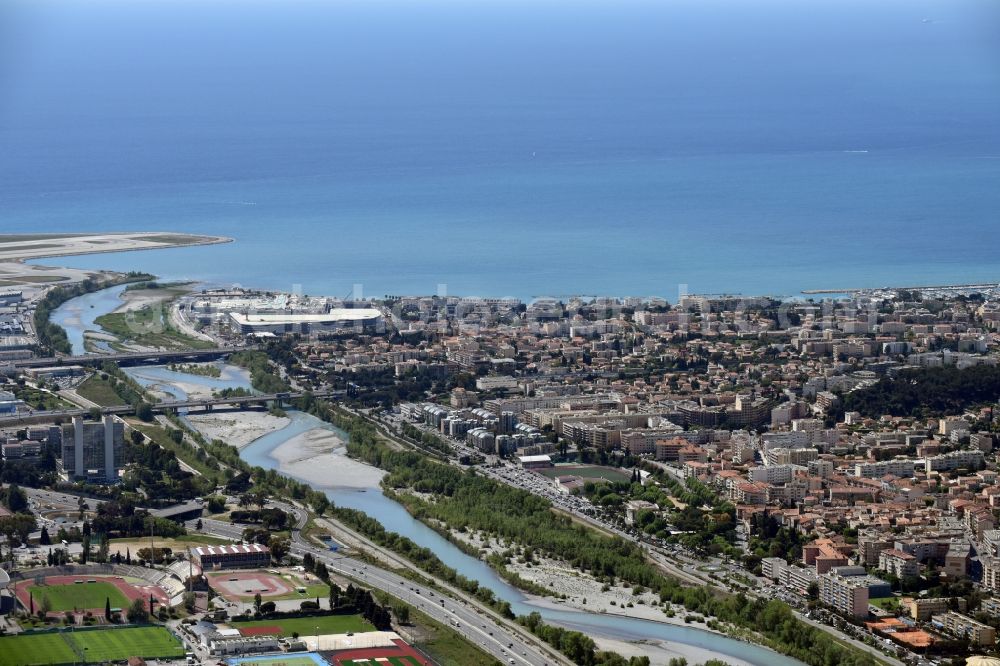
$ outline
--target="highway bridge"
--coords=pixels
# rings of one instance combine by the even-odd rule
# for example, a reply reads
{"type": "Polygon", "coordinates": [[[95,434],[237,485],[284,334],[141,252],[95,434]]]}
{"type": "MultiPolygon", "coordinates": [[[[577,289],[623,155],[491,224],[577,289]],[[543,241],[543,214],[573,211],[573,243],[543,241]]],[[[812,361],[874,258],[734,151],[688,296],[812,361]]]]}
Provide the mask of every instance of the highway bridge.
{"type": "Polygon", "coordinates": [[[145,364],[158,364],[201,361],[220,358],[236,351],[255,350],[259,347],[250,346],[241,348],[223,347],[204,349],[194,349],[171,351],[139,352],[127,352],[107,354],[90,354],[74,356],[44,357],[16,360],[12,364],[15,369],[40,368],[63,366],[85,366],[98,367],[108,360],[122,366],[145,364]]]}
{"type": "MultiPolygon", "coordinates": [[[[162,412],[185,409],[190,410],[199,408],[210,411],[219,406],[237,406],[260,405],[265,406],[270,403],[275,403],[279,406],[305,396],[305,392],[284,392],[280,393],[246,395],[195,400],[165,401],[149,405],[154,412],[162,412]]],[[[69,409],[65,410],[39,411],[0,419],[0,427],[5,427],[37,423],[51,422],[57,419],[67,421],[76,416],[85,416],[90,414],[90,409],[69,409]]],[[[136,411],[132,405],[101,407],[101,413],[119,416],[130,415],[136,411]]],[[[314,398],[334,398],[346,395],[345,390],[332,390],[313,393],[314,398]]]]}

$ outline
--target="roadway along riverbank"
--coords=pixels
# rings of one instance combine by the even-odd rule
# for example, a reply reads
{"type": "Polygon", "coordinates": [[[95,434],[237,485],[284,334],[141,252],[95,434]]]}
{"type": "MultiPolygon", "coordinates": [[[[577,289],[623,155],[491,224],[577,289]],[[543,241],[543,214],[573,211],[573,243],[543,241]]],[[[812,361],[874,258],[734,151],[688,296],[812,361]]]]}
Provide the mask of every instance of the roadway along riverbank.
{"type": "MultiPolygon", "coordinates": [[[[304,511],[283,503],[273,503],[278,507],[293,511],[297,523],[293,533],[292,553],[300,557],[308,552],[326,565],[331,573],[357,581],[362,584],[385,592],[410,604],[433,619],[454,628],[473,644],[504,663],[526,666],[547,666],[551,664],[571,664],[565,658],[538,646],[505,624],[498,624],[492,615],[465,599],[450,596],[446,599],[429,587],[412,581],[392,572],[353,558],[336,554],[307,542],[300,531],[305,524],[304,511]]],[[[210,519],[203,519],[203,533],[239,541],[242,537],[242,527],[210,519]]],[[[426,573],[420,572],[422,576],[430,578],[426,573]]]]}
{"type": "MultiPolygon", "coordinates": [[[[734,593],[722,580],[710,578],[697,570],[699,562],[679,554],[671,554],[644,543],[632,535],[607,522],[598,520],[570,507],[556,504],[557,498],[548,489],[542,490],[540,486],[518,482],[518,475],[500,473],[505,468],[495,469],[477,466],[478,471],[497,481],[529,492],[552,502],[556,509],[569,515],[574,519],[601,531],[609,533],[640,545],[651,561],[664,571],[686,583],[699,586],[709,585],[730,593],[734,593]]],[[[880,662],[894,666],[906,666],[903,662],[830,626],[811,619],[792,608],[792,612],[801,620],[824,631],[843,643],[848,644],[877,658],[880,662]]],[[[399,446],[419,451],[413,443],[393,431],[393,425],[360,412],[342,407],[355,416],[363,418],[376,427],[379,432],[399,446]]],[[[448,442],[454,445],[456,455],[478,453],[460,443],[448,442]]],[[[749,596],[769,598],[767,594],[761,594],[750,588],[743,593],[749,596]]],[[[460,466],[453,456],[448,462],[453,465],[460,466]]]]}

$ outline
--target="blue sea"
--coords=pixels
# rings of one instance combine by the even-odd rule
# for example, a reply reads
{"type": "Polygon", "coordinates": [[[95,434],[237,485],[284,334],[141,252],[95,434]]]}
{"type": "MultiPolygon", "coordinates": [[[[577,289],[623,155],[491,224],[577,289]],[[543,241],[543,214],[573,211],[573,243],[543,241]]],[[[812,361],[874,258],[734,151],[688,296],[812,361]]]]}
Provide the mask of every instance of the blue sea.
{"type": "Polygon", "coordinates": [[[676,297],[678,291],[794,295],[801,289],[1000,281],[1000,5],[994,0],[262,0],[1,0],[0,5],[0,232],[162,230],[232,236],[230,245],[49,260],[72,266],[149,270],[165,276],[337,295],[438,293],[522,297],[586,294],[676,297]]]}

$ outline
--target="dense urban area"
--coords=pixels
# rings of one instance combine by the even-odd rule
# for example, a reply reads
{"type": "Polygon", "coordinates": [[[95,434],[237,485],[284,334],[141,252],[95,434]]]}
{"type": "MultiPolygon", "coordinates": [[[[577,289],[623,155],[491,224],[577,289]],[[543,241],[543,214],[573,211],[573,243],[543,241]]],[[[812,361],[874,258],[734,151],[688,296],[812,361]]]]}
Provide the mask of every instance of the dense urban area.
{"type": "Polygon", "coordinates": [[[1,571],[0,666],[128,661],[336,666],[359,664],[762,664],[710,646],[712,638],[759,646],[790,664],[963,664],[996,655],[1000,610],[1000,484],[997,479],[1000,287],[985,284],[875,289],[788,299],[680,293],[675,299],[566,297],[519,300],[442,296],[357,299],[162,282],[147,273],[94,273],[16,265],[0,292],[1,571]],[[529,612],[373,513],[349,507],[328,492],[347,477],[371,475],[382,496],[524,595],[538,609],[529,612]],[[709,641],[699,652],[581,630],[547,618],[550,609],[698,629],[709,641]],[[294,452],[267,469],[247,453],[296,415],[325,426],[306,431],[294,452]],[[74,341],[56,315],[79,300],[114,291],[114,303],[74,341]],[[223,385],[230,376],[242,376],[247,386],[223,385]]]}

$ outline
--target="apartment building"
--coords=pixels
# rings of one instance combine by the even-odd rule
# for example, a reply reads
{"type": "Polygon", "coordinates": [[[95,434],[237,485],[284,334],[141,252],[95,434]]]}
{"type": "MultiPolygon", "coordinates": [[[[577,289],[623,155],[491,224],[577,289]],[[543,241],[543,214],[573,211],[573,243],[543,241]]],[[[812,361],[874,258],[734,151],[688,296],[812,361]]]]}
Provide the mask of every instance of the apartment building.
{"type": "Polygon", "coordinates": [[[769,465],[797,465],[806,466],[810,462],[818,459],[819,453],[817,449],[813,448],[787,448],[782,447],[769,450],[766,455],[766,459],[769,465]]]}
{"type": "Polygon", "coordinates": [[[879,556],[878,569],[894,575],[899,579],[910,576],[915,576],[919,575],[919,563],[915,557],[903,551],[894,549],[882,550],[879,556]]]}
{"type": "Polygon", "coordinates": [[[831,571],[819,576],[819,600],[824,604],[843,614],[865,619],[868,615],[869,587],[864,583],[863,576],[851,575],[842,575],[839,571],[843,568],[837,567],[831,571]]]}
{"type": "Polygon", "coordinates": [[[945,630],[954,635],[966,638],[974,645],[983,646],[993,646],[996,641],[996,628],[981,623],[963,614],[952,611],[932,616],[933,621],[940,623],[945,630]]]}
{"type": "Polygon", "coordinates": [[[984,456],[982,451],[977,449],[954,451],[925,459],[925,472],[929,473],[937,471],[949,471],[957,469],[981,469],[984,465],[984,456]]]}
{"type": "Polygon", "coordinates": [[[910,478],[914,476],[915,466],[915,461],[910,459],[896,459],[869,463],[859,463],[854,466],[854,475],[861,478],[881,478],[887,475],[890,475],[902,478],[910,478]]]}
{"type": "Polygon", "coordinates": [[[62,471],[71,481],[84,479],[93,482],[112,483],[118,480],[120,472],[124,465],[124,424],[108,414],[102,422],[92,423],[83,422],[82,417],[74,417],[72,423],[63,425],[62,430],[62,471]]]}

